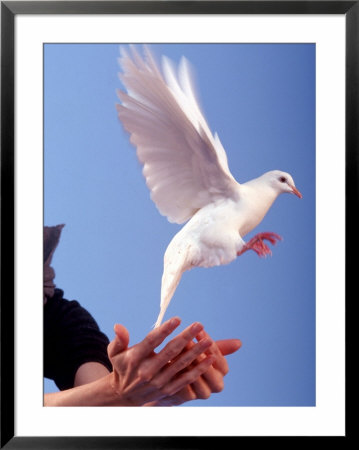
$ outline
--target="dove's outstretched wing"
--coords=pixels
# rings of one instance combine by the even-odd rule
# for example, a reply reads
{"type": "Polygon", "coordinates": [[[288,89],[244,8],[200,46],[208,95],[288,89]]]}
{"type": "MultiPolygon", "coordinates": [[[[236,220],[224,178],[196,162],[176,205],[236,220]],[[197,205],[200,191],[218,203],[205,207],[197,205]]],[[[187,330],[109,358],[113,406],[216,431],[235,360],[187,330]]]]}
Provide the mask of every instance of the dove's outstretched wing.
{"type": "Polygon", "coordinates": [[[199,108],[194,91],[187,61],[183,57],[177,75],[169,60],[163,59],[163,76],[148,48],[144,47],[145,57],[141,57],[135,49],[131,47],[131,55],[121,48],[120,64],[123,72],[119,75],[128,93],[119,90],[118,94],[122,104],[117,106],[119,117],[125,128],[131,135],[130,139],[137,149],[137,155],[143,166],[143,173],[152,198],[161,214],[166,216],[170,222],[182,223],[191,218],[196,211],[220,197],[228,197],[235,196],[237,183],[229,171],[226,154],[217,135],[213,136],[199,108]]]}

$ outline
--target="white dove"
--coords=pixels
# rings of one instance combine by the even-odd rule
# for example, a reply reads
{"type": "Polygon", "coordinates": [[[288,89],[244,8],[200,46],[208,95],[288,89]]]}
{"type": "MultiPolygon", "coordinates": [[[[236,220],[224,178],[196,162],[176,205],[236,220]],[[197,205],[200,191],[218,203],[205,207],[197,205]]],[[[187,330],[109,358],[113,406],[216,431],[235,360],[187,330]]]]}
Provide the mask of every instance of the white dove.
{"type": "Polygon", "coordinates": [[[205,267],[228,264],[249,249],[254,250],[260,257],[272,253],[263,240],[273,243],[282,238],[275,233],[266,232],[258,234],[246,243],[242,238],[260,223],[279,194],[286,192],[302,197],[289,174],[278,170],[270,171],[253,180],[239,184],[229,171],[226,153],[217,134],[212,134],[197,102],[187,60],[182,57],[177,74],[171,62],[164,56],[162,60],[162,74],[148,48],[144,48],[144,58],[132,47],[130,56],[122,47],[119,62],[123,72],[119,76],[128,93],[118,90],[118,96],[123,104],[117,105],[118,115],[124,127],[130,134],[130,141],[137,149],[138,160],[143,164],[143,173],[153,201],[161,214],[167,216],[169,221],[181,224],[188,221],[174,237],[167,248],[164,257],[164,267],[162,279],[160,311],[155,327],[160,325],[166,310],[184,272],[196,266],[205,267]]]}

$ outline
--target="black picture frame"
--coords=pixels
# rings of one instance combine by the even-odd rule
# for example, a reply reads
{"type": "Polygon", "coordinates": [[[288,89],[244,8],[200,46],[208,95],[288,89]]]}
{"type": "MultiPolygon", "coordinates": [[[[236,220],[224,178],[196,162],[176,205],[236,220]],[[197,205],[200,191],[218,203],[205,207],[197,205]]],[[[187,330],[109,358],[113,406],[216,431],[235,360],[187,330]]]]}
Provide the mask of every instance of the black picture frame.
{"type": "MultiPolygon", "coordinates": [[[[1,436],[0,447],[8,449],[71,449],[154,448],[203,448],[207,446],[220,444],[229,447],[240,444],[239,437],[160,437],[35,437],[15,436],[14,373],[14,188],[14,59],[14,24],[15,16],[19,14],[202,14],[334,14],[345,15],[346,25],[346,212],[346,298],[353,293],[353,304],[356,300],[354,288],[355,278],[352,274],[355,262],[355,233],[358,228],[358,218],[353,212],[358,203],[359,103],[359,1],[235,1],[5,1],[1,2],[1,264],[1,436]]],[[[352,431],[350,412],[350,371],[351,365],[346,363],[346,434],[338,439],[351,439],[352,431]]],[[[349,352],[351,338],[348,320],[352,316],[350,303],[346,301],[346,359],[349,352]]],[[[285,441],[292,438],[277,437],[285,441]]]]}

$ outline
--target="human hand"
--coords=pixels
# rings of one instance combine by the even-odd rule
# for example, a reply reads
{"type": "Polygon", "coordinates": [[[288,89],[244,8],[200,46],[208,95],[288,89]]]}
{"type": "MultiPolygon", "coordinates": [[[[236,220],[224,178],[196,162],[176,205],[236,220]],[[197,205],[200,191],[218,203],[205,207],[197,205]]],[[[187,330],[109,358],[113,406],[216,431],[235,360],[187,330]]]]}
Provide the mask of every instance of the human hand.
{"type": "MultiPolygon", "coordinates": [[[[199,363],[208,355],[212,355],[216,358],[214,362],[205,373],[192,383],[184,387],[174,395],[163,398],[157,402],[153,402],[146,406],[177,406],[188,401],[199,399],[208,399],[212,393],[217,393],[222,391],[224,386],[224,377],[228,372],[228,364],[224,356],[234,353],[241,347],[241,341],[238,339],[230,339],[213,341],[203,329],[195,338],[199,341],[202,339],[207,338],[211,340],[211,344],[207,351],[196,359],[190,367],[199,363]]],[[[185,346],[187,350],[193,347],[196,344],[192,341],[185,346]]]]}
{"type": "Polygon", "coordinates": [[[243,345],[239,339],[229,339],[213,341],[208,334],[203,329],[196,337],[198,341],[206,338],[211,339],[212,344],[206,352],[198,357],[195,363],[199,363],[207,355],[211,355],[215,356],[215,361],[203,375],[191,385],[197,399],[207,399],[213,393],[217,393],[222,391],[224,387],[224,376],[228,373],[229,369],[227,361],[225,357],[226,356],[235,352],[243,345]]]}
{"type": "Polygon", "coordinates": [[[213,345],[213,341],[204,334],[202,339],[198,337],[204,327],[200,324],[195,323],[188,327],[172,340],[159,352],[155,354],[155,350],[180,324],[180,318],[173,318],[150,332],[142,342],[128,349],[129,337],[127,329],[121,325],[115,325],[116,338],[108,345],[108,354],[113,366],[113,371],[110,375],[112,389],[118,400],[118,405],[125,406],[140,406],[166,398],[170,398],[187,386],[194,382],[210,368],[216,359],[215,352],[204,353],[213,345]],[[193,339],[197,336],[198,342],[194,344],[193,339]],[[191,364],[199,358],[196,364],[191,364]]]}

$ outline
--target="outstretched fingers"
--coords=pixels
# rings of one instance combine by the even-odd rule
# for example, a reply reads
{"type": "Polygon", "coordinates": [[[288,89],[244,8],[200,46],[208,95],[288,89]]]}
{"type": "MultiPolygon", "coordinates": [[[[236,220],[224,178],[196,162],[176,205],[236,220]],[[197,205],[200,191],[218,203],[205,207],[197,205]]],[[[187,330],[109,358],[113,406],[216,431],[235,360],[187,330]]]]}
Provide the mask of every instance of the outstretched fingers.
{"type": "Polygon", "coordinates": [[[144,340],[137,344],[132,348],[133,354],[134,359],[139,362],[151,355],[158,346],[180,325],[180,320],[177,316],[167,321],[157,328],[153,329],[144,339],[144,340]]]}
{"type": "Polygon", "coordinates": [[[192,363],[211,346],[211,340],[204,338],[199,342],[189,349],[185,351],[179,356],[175,360],[174,362],[170,362],[152,381],[159,386],[163,386],[171,380],[178,376],[185,369],[190,369],[192,363]]]}
{"type": "Polygon", "coordinates": [[[177,377],[175,377],[165,385],[162,389],[162,393],[166,396],[170,396],[175,394],[186,386],[192,384],[202,376],[215,361],[215,358],[212,354],[204,359],[197,365],[186,371],[182,373],[177,377]]]}
{"type": "MultiPolygon", "coordinates": [[[[220,392],[224,389],[224,377],[228,372],[229,368],[225,356],[226,355],[233,353],[241,347],[241,341],[238,339],[227,339],[219,341],[212,341],[212,345],[204,352],[208,355],[215,355],[215,361],[201,377],[192,384],[192,386],[197,398],[206,399],[213,393],[220,392]]],[[[197,335],[197,340],[202,340],[205,338],[211,338],[204,330],[197,335]]],[[[202,353],[196,361],[201,361],[206,356],[202,353]]]]}
{"type": "MultiPolygon", "coordinates": [[[[216,358],[214,355],[206,355],[206,351],[210,348],[213,342],[209,337],[205,336],[196,343],[192,340],[203,330],[203,326],[199,323],[194,323],[188,327],[171,340],[159,353],[152,352],[157,342],[157,329],[153,330],[155,333],[154,338],[150,340],[150,344],[144,339],[146,349],[145,353],[151,351],[149,355],[143,358],[138,367],[138,379],[143,387],[139,390],[148,403],[156,399],[170,397],[184,389],[191,394],[190,385],[198,380],[208,369],[212,365],[216,358]],[[201,358],[200,362],[197,358],[201,358]]],[[[168,331],[164,331],[161,337],[168,331]]]]}
{"type": "Polygon", "coordinates": [[[196,349],[190,351],[192,352],[186,352],[182,353],[188,343],[192,341],[199,332],[204,328],[200,323],[194,323],[181,332],[179,335],[174,338],[157,354],[152,357],[145,360],[141,365],[141,376],[145,379],[149,380],[165,366],[166,366],[168,362],[176,360],[175,368],[171,370],[174,371],[177,367],[179,372],[194,360],[196,356],[192,357],[192,353],[196,353],[198,356],[201,352],[201,348],[205,345],[207,349],[208,343],[201,343],[201,345],[197,345],[196,349]]]}
{"type": "Polygon", "coordinates": [[[156,363],[160,366],[158,367],[163,367],[167,362],[173,360],[179,356],[189,342],[191,342],[200,331],[203,330],[203,325],[199,323],[194,323],[181,332],[181,333],[170,341],[158,354],[156,358],[156,363]]]}

